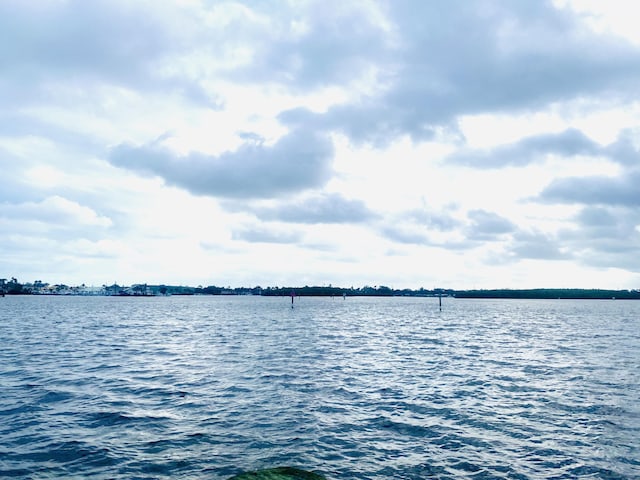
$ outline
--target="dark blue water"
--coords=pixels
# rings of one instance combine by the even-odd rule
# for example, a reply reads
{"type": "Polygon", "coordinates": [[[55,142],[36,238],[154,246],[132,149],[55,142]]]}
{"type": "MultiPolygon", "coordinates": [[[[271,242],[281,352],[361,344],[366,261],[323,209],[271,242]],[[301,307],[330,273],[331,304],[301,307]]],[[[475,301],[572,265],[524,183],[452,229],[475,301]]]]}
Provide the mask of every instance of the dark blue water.
{"type": "Polygon", "coordinates": [[[438,312],[437,299],[303,298],[291,310],[289,298],[233,297],[173,297],[165,298],[7,297],[0,300],[0,477],[30,478],[155,479],[223,479],[242,471],[287,464],[317,471],[332,479],[508,478],[513,479],[640,478],[640,301],[587,301],[443,300],[443,312],[438,312]]]}

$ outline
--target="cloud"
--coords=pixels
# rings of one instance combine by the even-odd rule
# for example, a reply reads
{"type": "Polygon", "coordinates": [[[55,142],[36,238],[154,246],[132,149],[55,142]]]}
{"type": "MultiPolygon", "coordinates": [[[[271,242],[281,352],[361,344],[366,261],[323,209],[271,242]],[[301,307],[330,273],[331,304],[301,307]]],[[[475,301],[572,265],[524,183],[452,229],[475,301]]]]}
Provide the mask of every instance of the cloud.
{"type": "Polygon", "coordinates": [[[418,208],[400,212],[390,221],[397,224],[407,222],[427,229],[444,232],[452,231],[461,225],[460,221],[448,213],[449,208],[442,210],[434,209],[426,206],[422,208],[418,208]]]}
{"type": "MultiPolygon", "coordinates": [[[[387,15],[393,32],[385,34],[374,82],[378,87],[344,104],[334,106],[323,113],[315,113],[303,108],[285,111],[278,117],[286,124],[343,132],[355,143],[367,142],[382,146],[398,136],[407,135],[417,141],[433,138],[440,128],[455,130],[457,118],[463,115],[491,112],[521,112],[545,108],[555,103],[578,99],[592,95],[622,101],[636,98],[640,67],[640,52],[620,39],[588,32],[570,11],[555,8],[550,2],[502,2],[488,1],[448,3],[446,8],[435,2],[398,1],[388,5],[387,15]]],[[[313,58],[305,42],[299,41],[297,48],[301,58],[313,58]]],[[[583,143],[582,148],[590,146],[582,139],[573,139],[583,143]]]]}
{"type": "Polygon", "coordinates": [[[521,231],[514,234],[513,239],[508,248],[509,254],[515,259],[562,260],[570,259],[571,255],[562,249],[558,240],[551,235],[540,232],[527,232],[521,231]]]}
{"type": "Polygon", "coordinates": [[[45,223],[54,228],[75,227],[110,227],[112,223],[111,219],[100,215],[92,209],[62,197],[56,195],[45,199],[39,202],[27,202],[19,204],[14,204],[4,203],[2,208],[0,208],[0,217],[23,221],[32,221],[45,223]]]}
{"type": "Polygon", "coordinates": [[[78,90],[85,90],[102,84],[119,86],[142,91],[176,91],[198,103],[216,100],[214,95],[205,91],[198,79],[172,68],[172,63],[184,59],[193,48],[191,41],[201,34],[204,24],[194,14],[193,10],[177,7],[169,3],[139,2],[69,0],[62,2],[27,2],[9,1],[0,3],[0,67],[3,73],[0,83],[0,100],[4,105],[33,104],[53,101],[51,94],[61,87],[72,85],[78,90]]]}
{"type": "Polygon", "coordinates": [[[517,142],[488,149],[477,150],[471,149],[461,149],[452,154],[445,159],[446,163],[462,165],[480,168],[501,168],[507,166],[525,166],[531,163],[544,161],[548,155],[556,155],[564,157],[570,157],[580,155],[597,155],[603,152],[600,146],[578,130],[572,128],[560,133],[543,134],[527,137],[517,142]]]}
{"type": "Polygon", "coordinates": [[[114,259],[119,257],[124,252],[130,250],[130,247],[124,242],[118,240],[108,239],[103,239],[95,241],[92,241],[82,238],[72,241],[63,245],[64,250],[69,253],[76,255],[80,254],[84,257],[93,258],[114,259]]]}
{"type": "Polygon", "coordinates": [[[591,229],[610,232],[612,227],[615,227],[618,223],[618,219],[609,209],[598,207],[591,207],[587,208],[583,208],[575,218],[581,226],[591,229]]]}
{"type": "Polygon", "coordinates": [[[493,253],[489,258],[489,262],[502,263],[512,263],[527,259],[556,261],[570,260],[576,263],[597,268],[610,268],[635,269],[640,268],[640,216],[635,209],[619,207],[586,206],[575,215],[566,219],[565,226],[555,233],[548,233],[537,231],[514,230],[509,236],[502,254],[493,253]]]}
{"type": "Polygon", "coordinates": [[[550,203],[561,203],[595,205],[613,205],[633,207],[640,207],[640,170],[632,169],[619,176],[614,177],[594,176],[561,178],[553,180],[538,196],[539,201],[550,203]]]}
{"type": "Polygon", "coordinates": [[[386,225],[380,229],[380,233],[386,238],[394,242],[403,244],[426,245],[431,245],[432,243],[429,237],[424,231],[424,229],[408,226],[402,226],[398,225],[394,226],[386,225]]]}
{"type": "Polygon", "coordinates": [[[416,209],[390,219],[385,219],[379,229],[380,233],[389,240],[400,243],[443,247],[454,250],[463,250],[476,247],[483,242],[503,240],[510,234],[518,232],[517,226],[508,219],[495,213],[479,209],[470,210],[467,214],[469,221],[466,225],[461,221],[445,213],[433,211],[426,209],[416,209]]]}
{"type": "Polygon", "coordinates": [[[500,168],[508,166],[523,167],[532,163],[539,163],[547,159],[550,154],[563,158],[567,158],[576,156],[603,157],[620,164],[627,165],[632,164],[640,159],[640,152],[634,141],[634,132],[628,129],[621,132],[617,140],[608,145],[603,146],[587,137],[584,133],[574,128],[570,128],[560,133],[547,133],[526,137],[516,142],[485,149],[477,149],[461,148],[445,158],[444,163],[480,168],[500,168]]]}
{"type": "Polygon", "coordinates": [[[252,36],[254,41],[250,45],[251,61],[237,68],[231,75],[234,80],[246,83],[275,83],[286,86],[290,91],[303,92],[333,85],[345,85],[370,75],[385,54],[389,54],[387,26],[383,13],[375,2],[335,2],[328,8],[325,2],[313,1],[296,3],[273,2],[277,4],[253,5],[252,15],[259,15],[263,27],[255,30],[252,36]],[[278,9],[278,15],[272,15],[274,8],[278,9]]]}
{"type": "Polygon", "coordinates": [[[562,229],[558,234],[559,240],[566,244],[571,251],[576,252],[576,258],[584,264],[599,267],[616,267],[625,269],[640,268],[640,218],[637,208],[601,206],[586,206],[571,220],[575,222],[571,228],[562,229]]]}
{"type": "Polygon", "coordinates": [[[391,241],[404,244],[439,246],[447,245],[453,248],[459,248],[458,242],[440,241],[434,240],[434,235],[441,237],[445,234],[455,234],[457,229],[462,226],[462,222],[451,215],[447,212],[448,208],[443,210],[437,210],[424,205],[423,207],[399,212],[380,219],[375,226],[379,234],[391,241]]]}
{"type": "Polygon", "coordinates": [[[640,247],[640,232],[637,227],[640,223],[640,214],[636,208],[588,206],[583,208],[575,217],[576,228],[563,230],[561,234],[563,239],[570,241],[582,248],[592,248],[597,251],[604,252],[622,252],[637,251],[640,247]]]}
{"type": "Polygon", "coordinates": [[[333,146],[328,138],[306,131],[295,130],[279,139],[274,145],[257,144],[252,141],[245,143],[237,150],[216,156],[196,153],[180,156],[155,143],[138,147],[122,144],[111,150],[108,159],[113,165],[149,175],[162,177],[167,184],[183,188],[197,195],[243,198],[267,198],[323,186],[330,176],[330,164],[333,154],[333,146]]]}
{"type": "Polygon", "coordinates": [[[555,233],[535,231],[515,230],[509,235],[503,255],[492,255],[490,260],[494,262],[517,262],[525,259],[560,261],[570,260],[576,263],[595,268],[610,268],[635,269],[640,268],[640,232],[637,227],[640,223],[640,214],[625,207],[611,207],[589,206],[581,209],[579,213],[566,219],[565,226],[555,233]]]}
{"type": "Polygon", "coordinates": [[[63,2],[4,2],[0,7],[0,65],[2,69],[3,104],[51,102],[52,86],[72,84],[79,91],[96,84],[118,85],[141,93],[177,91],[201,105],[220,107],[213,83],[222,79],[236,84],[283,87],[289,92],[303,94],[334,86],[355,91],[347,102],[316,114],[301,107],[281,113],[280,120],[291,125],[302,121],[306,127],[343,132],[355,142],[365,141],[381,145],[403,134],[418,140],[430,139],[442,128],[455,130],[457,116],[475,113],[534,109],[592,94],[615,97],[622,101],[637,96],[640,53],[620,39],[587,31],[575,15],[548,2],[496,2],[450,3],[444,8],[436,3],[401,0],[387,4],[372,2],[340,2],[327,9],[324,2],[286,2],[201,4],[181,5],[169,3],[71,0],[63,2]]]}
{"type": "Polygon", "coordinates": [[[348,224],[368,222],[379,216],[369,209],[363,201],[355,199],[348,199],[339,194],[333,193],[323,193],[299,200],[293,199],[281,202],[275,207],[256,207],[247,209],[263,220],[273,220],[290,223],[313,224],[348,224]]]}
{"type": "Polygon", "coordinates": [[[88,243],[99,240],[112,232],[113,220],[84,205],[60,196],[54,195],[38,201],[10,202],[0,202],[0,243],[3,247],[0,253],[0,265],[4,264],[6,269],[14,265],[16,274],[27,269],[48,269],[44,265],[54,264],[61,255],[83,257],[86,251],[73,248],[73,244],[81,239],[88,243]]]}
{"type": "Polygon", "coordinates": [[[625,129],[620,132],[616,141],[607,146],[602,149],[602,153],[606,155],[612,160],[626,166],[632,166],[637,165],[640,160],[640,150],[637,139],[639,133],[637,129],[625,129]]]}
{"type": "Polygon", "coordinates": [[[237,240],[254,243],[296,244],[301,242],[302,236],[300,232],[279,230],[274,228],[269,228],[262,226],[256,226],[252,227],[246,227],[237,229],[233,231],[232,236],[233,240],[237,240]]]}
{"type": "Polygon", "coordinates": [[[1,147],[0,148],[0,169],[2,173],[0,176],[0,202],[4,201],[13,203],[17,202],[29,200],[29,192],[24,180],[24,171],[23,158],[15,155],[1,147]]]}
{"type": "Polygon", "coordinates": [[[467,214],[472,223],[467,230],[467,239],[475,241],[489,241],[498,239],[501,236],[516,231],[516,226],[509,220],[495,213],[482,210],[472,210],[467,214]]]}
{"type": "Polygon", "coordinates": [[[405,213],[406,217],[412,221],[422,225],[429,229],[446,232],[451,231],[460,226],[461,222],[457,219],[449,214],[438,211],[426,209],[416,209],[405,213]]]}

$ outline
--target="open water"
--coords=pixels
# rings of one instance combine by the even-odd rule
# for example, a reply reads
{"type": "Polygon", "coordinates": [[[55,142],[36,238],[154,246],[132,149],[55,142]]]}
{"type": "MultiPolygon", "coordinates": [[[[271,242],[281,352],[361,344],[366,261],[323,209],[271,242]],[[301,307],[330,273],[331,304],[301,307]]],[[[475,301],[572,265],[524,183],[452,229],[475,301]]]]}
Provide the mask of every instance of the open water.
{"type": "Polygon", "coordinates": [[[288,464],[319,472],[329,479],[513,479],[640,479],[640,301],[444,300],[441,313],[434,298],[301,298],[292,310],[289,298],[245,297],[188,297],[142,298],[25,296],[0,298],[0,477],[28,479],[71,478],[112,479],[225,479],[242,471],[288,464]]]}

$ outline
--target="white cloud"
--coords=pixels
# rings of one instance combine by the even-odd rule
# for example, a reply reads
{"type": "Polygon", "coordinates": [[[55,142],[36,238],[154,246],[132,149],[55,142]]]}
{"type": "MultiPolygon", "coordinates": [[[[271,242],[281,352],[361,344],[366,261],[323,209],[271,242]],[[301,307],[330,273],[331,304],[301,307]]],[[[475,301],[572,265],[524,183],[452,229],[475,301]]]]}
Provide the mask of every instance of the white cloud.
{"type": "Polygon", "coordinates": [[[27,202],[20,204],[14,204],[4,203],[0,212],[0,217],[8,218],[20,221],[33,222],[38,222],[46,224],[52,229],[70,227],[76,228],[89,227],[110,227],[112,223],[111,219],[100,215],[90,208],[64,198],[59,196],[53,196],[38,202],[27,202]]]}

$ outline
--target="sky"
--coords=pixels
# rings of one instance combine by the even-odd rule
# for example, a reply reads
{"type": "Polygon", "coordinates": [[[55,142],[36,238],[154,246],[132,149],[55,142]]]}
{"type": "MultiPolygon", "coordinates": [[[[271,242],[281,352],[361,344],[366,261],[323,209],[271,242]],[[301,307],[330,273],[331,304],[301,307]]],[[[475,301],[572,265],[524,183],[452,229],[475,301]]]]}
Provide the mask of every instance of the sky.
{"type": "Polygon", "coordinates": [[[388,286],[394,288],[640,288],[640,34],[629,1],[544,0],[325,0],[313,1],[275,0],[218,1],[198,0],[3,0],[0,4],[0,277],[76,285],[149,284],[241,286],[388,286]]]}

